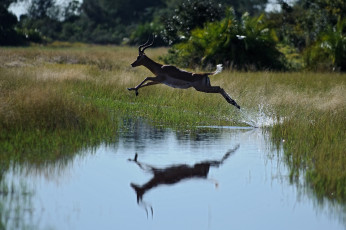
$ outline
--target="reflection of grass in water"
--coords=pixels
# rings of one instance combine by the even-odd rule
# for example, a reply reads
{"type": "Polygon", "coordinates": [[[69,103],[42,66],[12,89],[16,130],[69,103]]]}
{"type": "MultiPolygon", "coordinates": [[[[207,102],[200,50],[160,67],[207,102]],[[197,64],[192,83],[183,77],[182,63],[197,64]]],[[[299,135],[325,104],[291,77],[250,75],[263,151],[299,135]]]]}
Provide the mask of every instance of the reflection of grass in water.
{"type": "Polygon", "coordinates": [[[319,197],[326,196],[341,202],[346,202],[346,156],[345,152],[346,146],[346,96],[345,92],[346,86],[346,75],[334,73],[325,74],[319,73],[234,73],[238,76],[233,78],[239,87],[235,88],[241,97],[241,103],[247,106],[245,115],[247,122],[265,126],[267,122],[271,123],[272,138],[278,146],[283,145],[285,152],[285,159],[291,170],[291,181],[297,180],[300,173],[304,174],[309,184],[319,197]],[[259,122],[255,121],[258,117],[259,122]]]}
{"type": "Polygon", "coordinates": [[[0,230],[25,229],[37,229],[37,226],[35,226],[31,219],[33,210],[32,207],[31,199],[34,194],[32,190],[26,186],[24,182],[17,183],[15,182],[8,183],[7,178],[1,178],[2,176],[0,174],[0,230]]]}
{"type": "MultiPolygon", "coordinates": [[[[332,73],[282,73],[260,72],[255,73],[224,71],[219,75],[211,76],[211,85],[221,85],[243,109],[242,113],[227,103],[220,95],[206,94],[191,89],[179,90],[159,85],[141,89],[137,98],[133,92],[128,92],[125,88],[135,86],[146,77],[152,75],[145,67],[131,68],[129,64],[134,61],[138,53],[137,49],[125,47],[85,47],[81,46],[67,49],[49,48],[4,48],[0,55],[0,162],[20,161],[39,162],[56,161],[56,159],[66,159],[78,149],[98,143],[115,135],[118,117],[131,116],[144,118],[152,123],[185,129],[190,129],[195,126],[212,125],[244,125],[248,123],[260,126],[272,126],[272,138],[278,145],[285,139],[284,145],[287,163],[291,168],[291,179],[297,177],[301,169],[305,170],[308,180],[318,194],[323,194],[345,201],[345,173],[345,113],[346,102],[345,87],[345,75],[332,73]]],[[[155,59],[167,51],[164,49],[147,49],[147,55],[155,59]]]]}
{"type": "Polygon", "coordinates": [[[293,116],[289,119],[284,120],[283,124],[278,124],[273,127],[273,139],[279,145],[280,141],[284,141],[285,159],[291,169],[291,173],[290,177],[292,181],[298,181],[300,172],[305,173],[308,182],[313,186],[314,190],[319,197],[326,195],[331,198],[335,198],[342,202],[346,202],[346,156],[345,152],[346,148],[346,138],[345,107],[335,111],[309,111],[303,110],[295,111],[293,116]]]}

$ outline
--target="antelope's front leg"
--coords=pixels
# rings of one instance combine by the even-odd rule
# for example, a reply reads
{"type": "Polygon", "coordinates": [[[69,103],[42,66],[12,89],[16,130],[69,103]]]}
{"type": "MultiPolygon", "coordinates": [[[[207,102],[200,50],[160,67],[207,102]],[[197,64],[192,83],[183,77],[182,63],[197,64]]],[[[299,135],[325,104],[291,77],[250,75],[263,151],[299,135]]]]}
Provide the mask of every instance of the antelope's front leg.
{"type": "Polygon", "coordinates": [[[148,77],[146,78],[138,85],[134,88],[126,88],[130,91],[135,90],[136,96],[138,96],[138,89],[141,88],[144,83],[149,80],[154,81],[157,79],[154,77],[148,77]]]}
{"type": "Polygon", "coordinates": [[[138,95],[138,89],[134,88],[126,88],[130,91],[135,90],[135,93],[137,97],[138,95]]]}

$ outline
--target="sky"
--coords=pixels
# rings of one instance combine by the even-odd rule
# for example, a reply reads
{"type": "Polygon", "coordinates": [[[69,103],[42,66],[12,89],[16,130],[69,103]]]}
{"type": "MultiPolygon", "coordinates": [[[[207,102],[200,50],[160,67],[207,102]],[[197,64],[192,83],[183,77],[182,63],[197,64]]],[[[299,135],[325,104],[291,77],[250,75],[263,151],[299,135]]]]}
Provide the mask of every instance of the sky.
{"type": "Polygon", "coordinates": [[[9,11],[13,12],[19,19],[19,17],[20,15],[25,14],[26,10],[27,6],[28,8],[29,3],[28,2],[25,2],[21,3],[11,4],[9,8],[9,11]]]}

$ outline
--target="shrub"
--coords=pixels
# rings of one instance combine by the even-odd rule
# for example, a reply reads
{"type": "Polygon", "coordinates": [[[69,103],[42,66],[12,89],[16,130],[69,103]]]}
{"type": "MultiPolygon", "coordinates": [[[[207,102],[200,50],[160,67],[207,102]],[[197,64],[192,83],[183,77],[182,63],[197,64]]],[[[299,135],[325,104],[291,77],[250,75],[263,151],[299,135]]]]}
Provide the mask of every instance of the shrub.
{"type": "Polygon", "coordinates": [[[329,27],[326,31],[321,33],[317,42],[305,51],[305,61],[308,68],[316,70],[335,70],[346,71],[346,38],[345,34],[346,24],[346,19],[342,19],[339,17],[338,21],[335,27],[329,27]]]}
{"type": "Polygon", "coordinates": [[[204,28],[192,30],[190,38],[186,41],[175,45],[169,50],[169,54],[164,59],[165,62],[172,63],[182,66],[189,67],[201,66],[206,67],[220,63],[223,63],[225,66],[242,70],[258,70],[262,69],[281,70],[286,68],[283,55],[278,50],[276,46],[277,39],[274,31],[267,28],[262,20],[263,16],[255,17],[251,17],[246,13],[242,16],[240,20],[236,20],[235,16],[233,11],[229,11],[228,15],[221,21],[207,23],[204,28]]]}

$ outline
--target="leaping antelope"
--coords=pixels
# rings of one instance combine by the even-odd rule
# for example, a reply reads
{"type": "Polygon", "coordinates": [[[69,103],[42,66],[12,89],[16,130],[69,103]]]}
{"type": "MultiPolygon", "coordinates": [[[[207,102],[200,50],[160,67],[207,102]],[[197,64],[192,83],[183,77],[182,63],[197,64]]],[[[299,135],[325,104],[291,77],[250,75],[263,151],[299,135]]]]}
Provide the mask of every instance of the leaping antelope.
{"type": "Polygon", "coordinates": [[[140,45],[138,49],[139,50],[139,54],[137,58],[131,65],[133,67],[141,66],[142,65],[149,69],[156,77],[148,77],[143,80],[140,84],[133,88],[128,88],[128,90],[135,90],[136,96],[138,96],[138,90],[143,87],[162,83],[171,87],[175,88],[186,89],[192,87],[201,92],[210,93],[220,93],[226,100],[229,103],[240,109],[240,106],[219,86],[211,86],[210,82],[209,75],[216,75],[222,71],[222,64],[217,65],[216,71],[209,73],[193,73],[182,70],[174,66],[170,65],[163,65],[156,62],[147,57],[144,52],[146,49],[152,46],[154,42],[154,37],[153,40],[149,45],[149,40],[144,44],[140,45]],[[151,81],[145,84],[143,84],[148,81],[151,81]]]}

